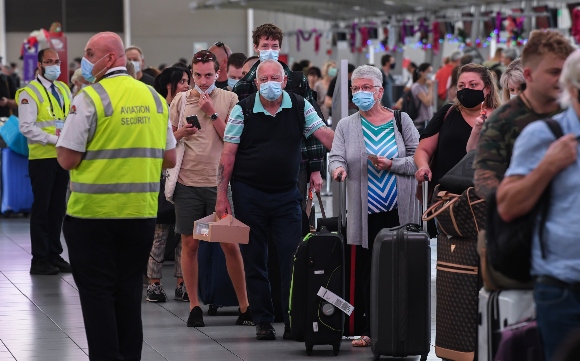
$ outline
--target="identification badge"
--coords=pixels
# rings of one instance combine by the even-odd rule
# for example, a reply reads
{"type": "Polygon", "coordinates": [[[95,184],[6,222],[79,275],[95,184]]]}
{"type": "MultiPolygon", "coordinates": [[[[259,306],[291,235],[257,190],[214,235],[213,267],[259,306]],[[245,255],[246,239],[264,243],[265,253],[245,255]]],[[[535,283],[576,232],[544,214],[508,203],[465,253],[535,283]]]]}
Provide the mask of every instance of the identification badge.
{"type": "Polygon", "coordinates": [[[336,307],[349,316],[353,313],[354,307],[345,300],[341,298],[337,295],[321,286],[320,289],[317,294],[317,295],[336,307]]]}
{"type": "Polygon", "coordinates": [[[56,132],[56,136],[59,137],[64,126],[64,120],[55,120],[56,132]]]}

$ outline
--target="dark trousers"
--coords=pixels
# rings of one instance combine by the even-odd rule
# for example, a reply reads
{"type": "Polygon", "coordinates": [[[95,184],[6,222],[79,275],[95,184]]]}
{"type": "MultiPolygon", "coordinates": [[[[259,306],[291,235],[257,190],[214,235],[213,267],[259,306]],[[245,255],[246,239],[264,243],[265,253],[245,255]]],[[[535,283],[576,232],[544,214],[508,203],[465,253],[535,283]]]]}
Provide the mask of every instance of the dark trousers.
{"type": "Polygon", "coordinates": [[[378,234],[382,229],[387,228],[395,227],[399,225],[398,209],[391,210],[393,211],[371,214],[368,215],[368,249],[366,249],[361,246],[358,251],[362,252],[364,261],[362,265],[363,277],[364,282],[363,289],[363,293],[365,312],[365,328],[362,334],[366,336],[370,336],[370,308],[371,270],[372,252],[375,239],[378,234]]]}
{"type": "Polygon", "coordinates": [[[249,244],[240,244],[244,264],[249,301],[252,308],[253,320],[256,324],[267,322],[274,322],[274,313],[270,283],[268,277],[268,227],[272,233],[272,239],[276,246],[281,277],[281,297],[282,309],[285,323],[289,325],[288,306],[292,268],[292,257],[301,239],[301,223],[300,194],[297,188],[282,193],[267,193],[235,180],[232,184],[233,201],[236,212],[236,218],[250,227],[249,244]]]}
{"type": "Polygon", "coordinates": [[[141,360],[143,336],[141,314],[142,280],[142,272],[146,265],[153,241],[156,219],[131,219],[127,220],[115,219],[83,219],[66,216],[64,221],[63,230],[69,253],[73,276],[79,291],[89,350],[90,361],[133,360],[141,360]]]}
{"type": "Polygon", "coordinates": [[[34,200],[31,211],[30,222],[31,251],[33,257],[32,262],[51,260],[59,257],[63,250],[60,239],[62,224],[66,209],[66,199],[67,185],[69,181],[69,173],[59,165],[56,158],[42,159],[30,160],[28,165],[34,200]]]}

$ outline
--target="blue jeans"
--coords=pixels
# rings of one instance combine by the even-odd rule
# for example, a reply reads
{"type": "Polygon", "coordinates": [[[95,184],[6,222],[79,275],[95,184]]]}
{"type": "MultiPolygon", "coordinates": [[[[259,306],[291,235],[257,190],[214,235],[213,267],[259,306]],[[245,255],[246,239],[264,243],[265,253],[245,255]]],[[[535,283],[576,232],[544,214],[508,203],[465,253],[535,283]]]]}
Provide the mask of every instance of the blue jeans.
{"type": "Polygon", "coordinates": [[[300,205],[301,196],[297,187],[289,191],[278,193],[267,193],[235,180],[232,184],[233,201],[236,212],[236,218],[250,227],[249,243],[240,245],[245,271],[249,302],[252,310],[253,320],[256,324],[274,321],[274,311],[268,274],[268,231],[270,227],[273,240],[277,247],[281,278],[281,290],[282,308],[285,324],[289,325],[288,307],[292,268],[292,258],[301,239],[301,231],[302,217],[300,205]]]}
{"type": "Polygon", "coordinates": [[[551,360],[560,345],[572,331],[580,328],[580,292],[574,292],[567,288],[553,285],[540,284],[536,283],[534,290],[534,296],[536,305],[537,321],[544,348],[545,360],[551,360]]]}

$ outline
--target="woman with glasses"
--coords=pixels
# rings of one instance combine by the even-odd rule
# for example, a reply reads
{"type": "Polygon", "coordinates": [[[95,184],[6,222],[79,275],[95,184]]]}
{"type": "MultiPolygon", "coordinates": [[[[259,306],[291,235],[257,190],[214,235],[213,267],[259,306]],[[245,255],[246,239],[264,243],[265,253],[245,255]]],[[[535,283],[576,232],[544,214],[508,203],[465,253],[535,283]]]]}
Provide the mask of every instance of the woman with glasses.
{"type": "MultiPolygon", "coordinates": [[[[147,267],[147,276],[150,282],[148,286],[146,300],[150,302],[166,302],[167,298],[166,294],[161,283],[162,273],[162,267],[168,238],[174,233],[171,230],[175,223],[175,210],[171,205],[167,206],[166,200],[164,194],[165,174],[163,174],[160,190],[161,194],[159,204],[159,211],[166,210],[173,213],[173,217],[165,215],[166,212],[158,212],[158,216],[155,231],[154,239],[147,267]]],[[[187,69],[176,67],[165,68],[155,79],[154,87],[166,100],[170,105],[174,97],[179,93],[189,90],[189,83],[191,79],[191,74],[187,69]]],[[[179,240],[175,249],[175,271],[174,275],[177,279],[174,299],[180,301],[189,302],[189,297],[183,279],[181,267],[181,243],[179,240]]]]}
{"type": "Polygon", "coordinates": [[[347,229],[347,243],[360,246],[365,262],[357,262],[362,268],[364,283],[364,304],[355,306],[364,308],[366,327],[360,338],[351,343],[356,347],[371,346],[370,323],[370,291],[371,257],[374,240],[381,229],[409,223],[417,223],[420,216],[420,207],[415,197],[416,182],[414,176],[416,169],[413,158],[419,139],[418,132],[409,116],[405,113],[400,113],[400,123],[396,119],[394,111],[381,106],[380,102],[384,91],[382,87],[382,73],[374,66],[364,65],[355,69],[352,75],[353,102],[360,110],[354,114],[340,120],[337,126],[330,156],[330,169],[335,180],[342,179],[347,181],[347,200],[349,207],[347,229]]]}

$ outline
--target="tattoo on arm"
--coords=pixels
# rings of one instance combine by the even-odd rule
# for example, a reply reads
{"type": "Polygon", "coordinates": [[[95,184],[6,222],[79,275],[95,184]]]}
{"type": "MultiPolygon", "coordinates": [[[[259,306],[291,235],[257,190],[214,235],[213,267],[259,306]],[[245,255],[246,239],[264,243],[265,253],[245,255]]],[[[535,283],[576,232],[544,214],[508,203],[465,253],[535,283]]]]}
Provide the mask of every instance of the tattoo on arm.
{"type": "Polygon", "coordinates": [[[223,180],[224,165],[221,163],[220,162],[218,169],[218,177],[217,175],[218,181],[218,189],[222,183],[224,179],[223,180]]]}
{"type": "Polygon", "coordinates": [[[499,184],[499,180],[497,177],[495,172],[487,170],[482,170],[476,169],[474,175],[474,181],[475,191],[478,197],[483,199],[487,199],[491,194],[497,190],[499,184]]]}

